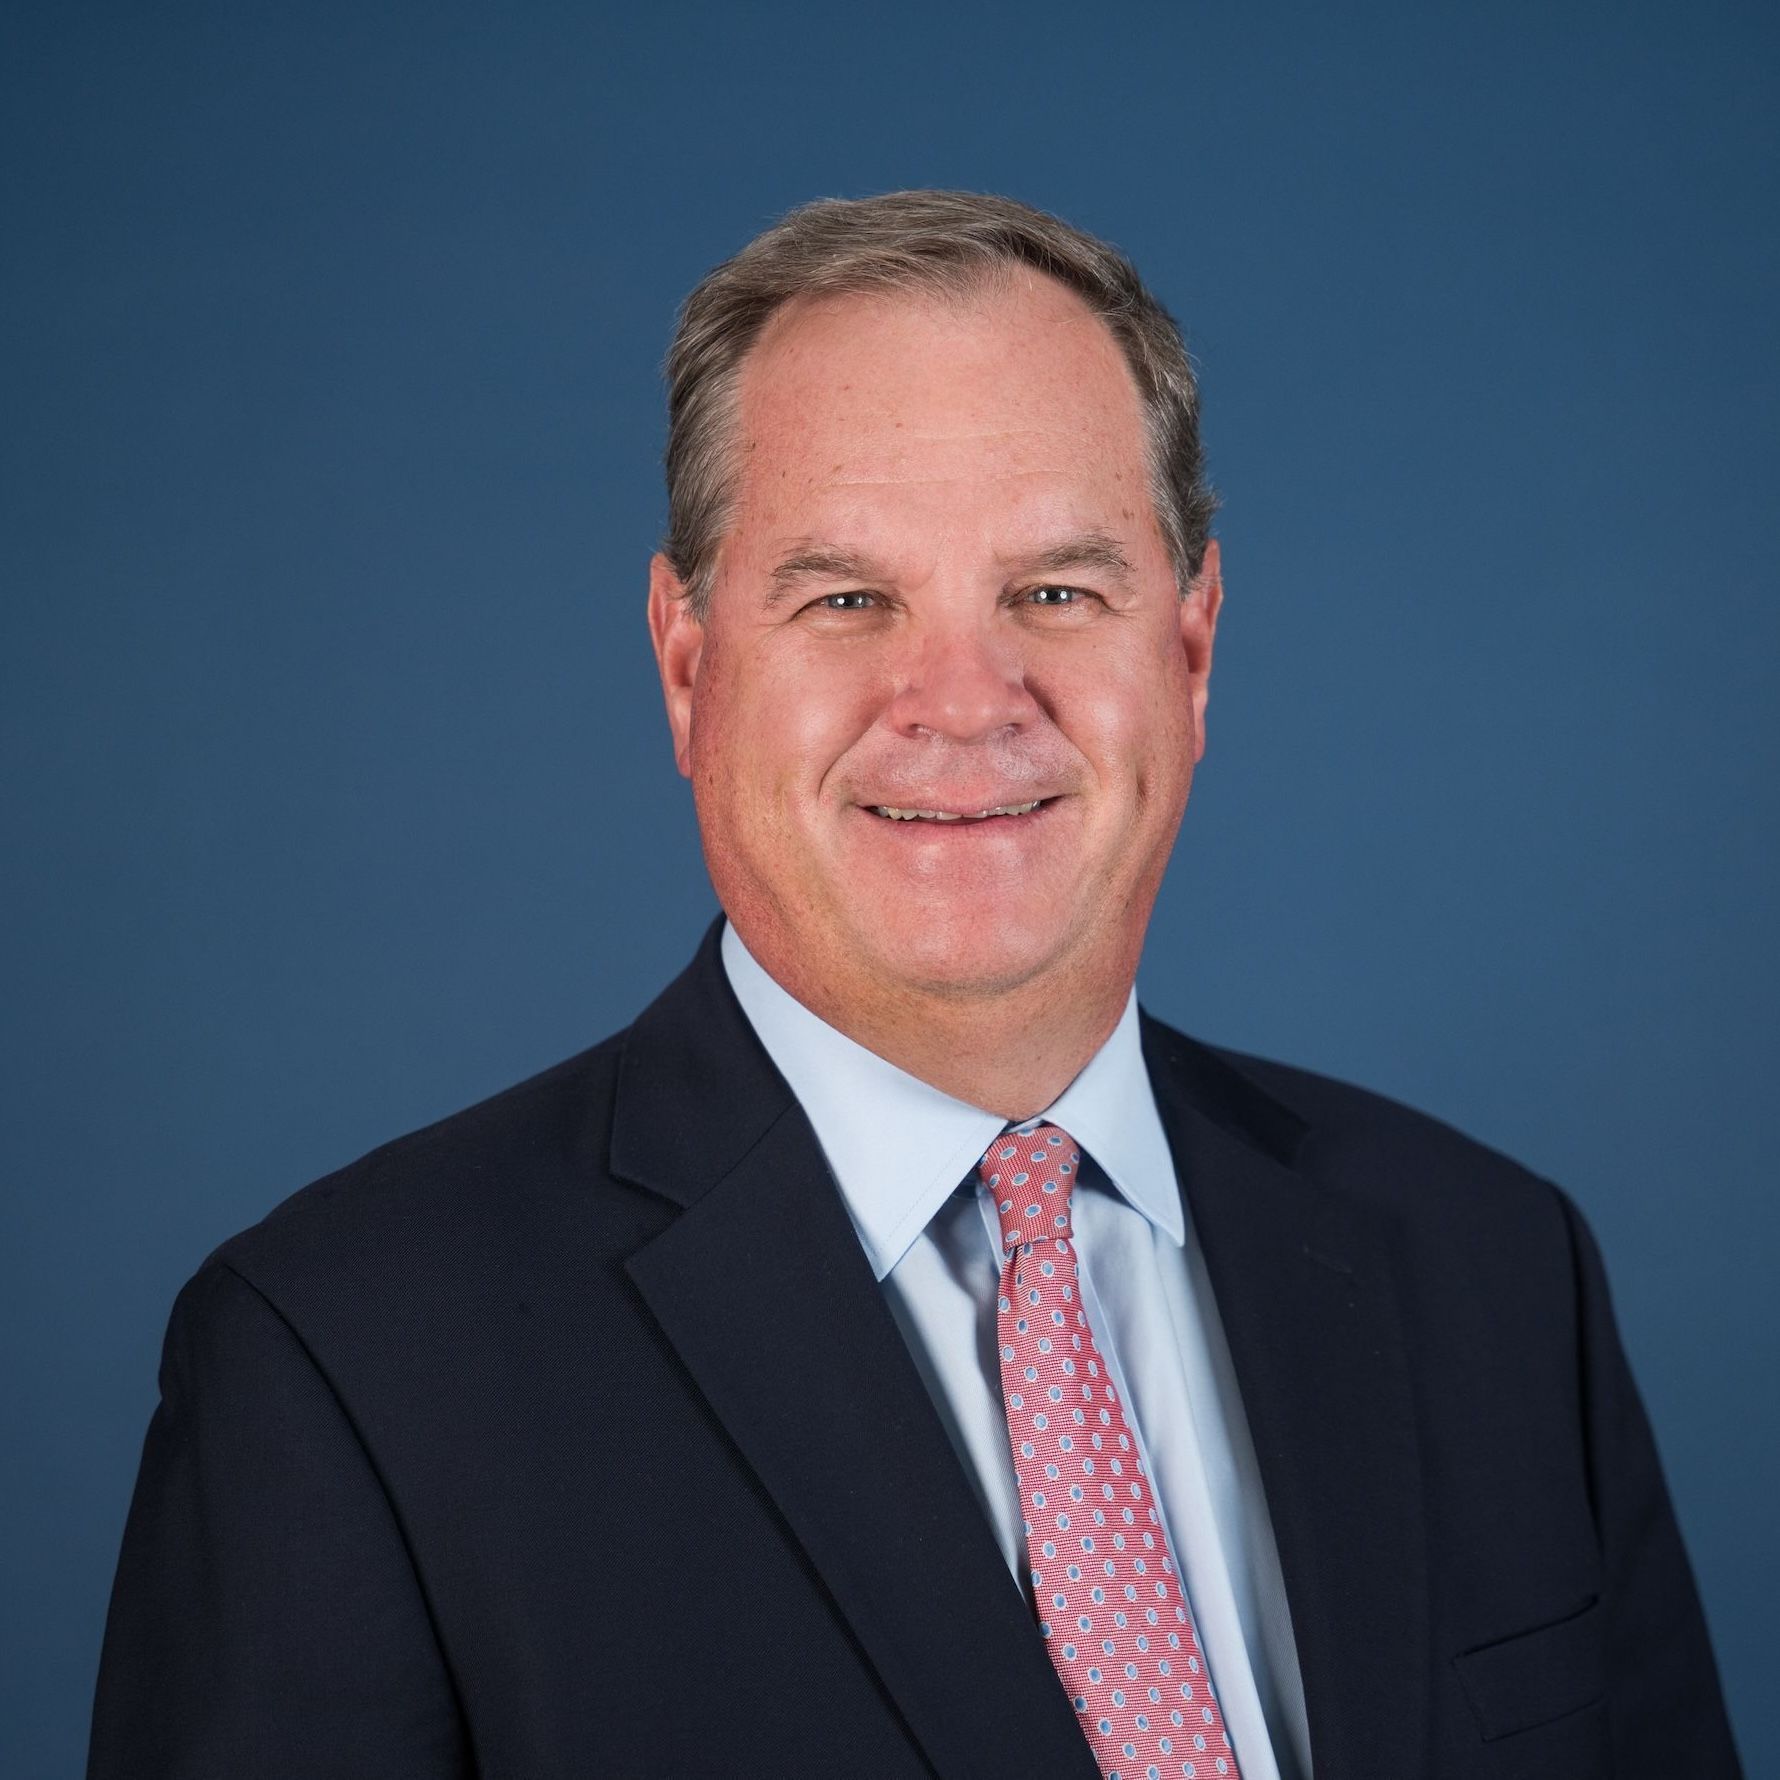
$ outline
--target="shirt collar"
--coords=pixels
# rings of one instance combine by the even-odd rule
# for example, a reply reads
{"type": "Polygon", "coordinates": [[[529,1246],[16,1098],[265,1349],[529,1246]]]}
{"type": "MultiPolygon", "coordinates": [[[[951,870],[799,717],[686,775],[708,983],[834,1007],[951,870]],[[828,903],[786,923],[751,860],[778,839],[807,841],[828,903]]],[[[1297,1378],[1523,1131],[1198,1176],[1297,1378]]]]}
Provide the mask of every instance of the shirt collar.
{"type": "MultiPolygon", "coordinates": [[[[811,1122],[878,1280],[890,1272],[1005,1125],[1000,1116],[954,1098],[889,1063],[820,1019],[782,987],[747,950],[731,923],[725,922],[719,946],[726,973],[745,1014],[811,1122]]],[[[1066,1129],[1127,1201],[1180,1245],[1184,1242],[1184,1222],[1174,1166],[1141,1053],[1135,988],[1112,1034],[1041,1117],[1066,1129]]]]}

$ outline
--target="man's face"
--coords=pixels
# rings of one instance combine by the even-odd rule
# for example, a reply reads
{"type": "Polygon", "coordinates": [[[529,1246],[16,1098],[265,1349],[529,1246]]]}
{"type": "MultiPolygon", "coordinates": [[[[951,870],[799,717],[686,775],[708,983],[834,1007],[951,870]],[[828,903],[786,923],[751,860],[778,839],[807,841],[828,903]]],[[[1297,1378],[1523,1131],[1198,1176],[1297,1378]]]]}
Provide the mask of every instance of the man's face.
{"type": "Polygon", "coordinates": [[[1202,720],[1219,592],[1215,544],[1189,597],[1181,600],[1150,497],[1140,399],[1114,339],[1071,292],[1028,274],[948,305],[918,296],[852,296],[791,305],[776,316],[741,368],[735,440],[736,500],[704,624],[694,622],[664,561],[654,563],[650,615],[681,769],[691,778],[707,863],[721,902],[754,954],[802,998],[840,1007],[929,995],[994,996],[1046,978],[1058,987],[1129,978],[1202,747],[1202,720]]]}

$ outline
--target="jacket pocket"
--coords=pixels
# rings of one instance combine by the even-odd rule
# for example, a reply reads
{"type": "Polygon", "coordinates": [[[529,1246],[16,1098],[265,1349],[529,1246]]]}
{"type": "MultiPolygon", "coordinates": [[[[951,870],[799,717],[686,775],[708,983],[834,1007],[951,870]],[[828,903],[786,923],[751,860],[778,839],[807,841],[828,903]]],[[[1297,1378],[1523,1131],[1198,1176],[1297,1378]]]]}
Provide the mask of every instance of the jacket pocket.
{"type": "Polygon", "coordinates": [[[1603,1614],[1597,1597],[1567,1617],[1467,1651],[1452,1659],[1486,1742],[1556,1720],[1601,1698],[1607,1690],[1603,1614]]]}

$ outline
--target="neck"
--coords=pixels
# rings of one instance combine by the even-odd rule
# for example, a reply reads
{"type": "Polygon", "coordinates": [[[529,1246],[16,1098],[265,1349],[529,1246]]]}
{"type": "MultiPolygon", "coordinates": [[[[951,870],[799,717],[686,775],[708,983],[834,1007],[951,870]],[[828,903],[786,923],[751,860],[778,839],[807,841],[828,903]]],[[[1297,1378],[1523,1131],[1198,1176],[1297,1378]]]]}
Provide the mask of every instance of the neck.
{"type": "Polygon", "coordinates": [[[908,1074],[957,1099],[1019,1123],[1051,1105],[1105,1042],[1125,1010],[1138,961],[1097,958],[991,993],[938,992],[907,986],[843,982],[801,966],[799,958],[756,949],[748,934],[740,935],[760,964],[789,993],[823,1021],[908,1074]]]}

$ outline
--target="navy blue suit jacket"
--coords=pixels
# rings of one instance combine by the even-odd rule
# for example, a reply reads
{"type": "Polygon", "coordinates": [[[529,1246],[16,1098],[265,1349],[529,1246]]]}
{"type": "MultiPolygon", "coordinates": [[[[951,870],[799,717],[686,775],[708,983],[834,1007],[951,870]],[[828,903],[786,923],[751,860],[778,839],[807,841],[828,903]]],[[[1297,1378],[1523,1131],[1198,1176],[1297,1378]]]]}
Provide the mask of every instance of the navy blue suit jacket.
{"type": "MultiPolygon", "coordinates": [[[[692,965],[625,1033],[309,1186],[212,1254],[178,1297],[114,1592],[98,1686],[89,1780],[584,1780],[594,1775],[1094,1780],[1097,1769],[1036,1629],[870,1269],[807,1122],[728,990],[712,930],[692,965]]],[[[1225,1325],[1275,1530],[1299,1650],[1317,1780],[1733,1776],[1738,1772],[1701,1612],[1589,1231],[1558,1189],[1437,1123],[1351,1086],[1209,1048],[1145,1017],[1145,1058],[1225,1325]]]]}

